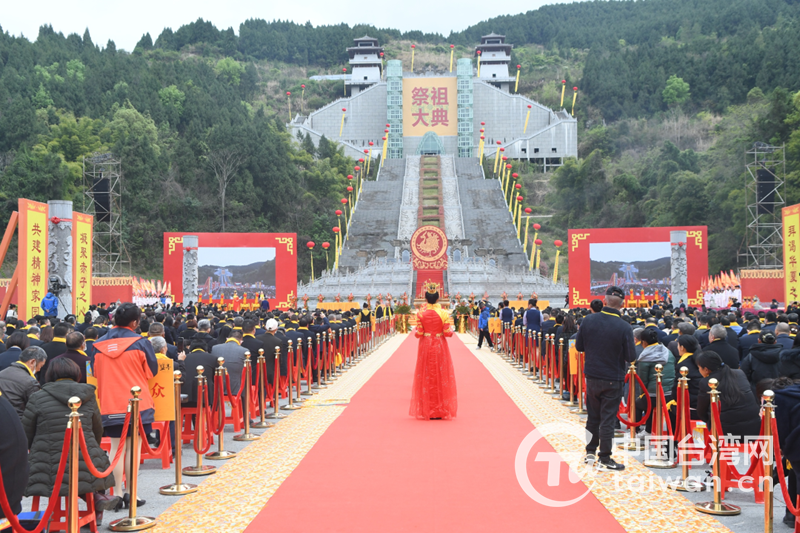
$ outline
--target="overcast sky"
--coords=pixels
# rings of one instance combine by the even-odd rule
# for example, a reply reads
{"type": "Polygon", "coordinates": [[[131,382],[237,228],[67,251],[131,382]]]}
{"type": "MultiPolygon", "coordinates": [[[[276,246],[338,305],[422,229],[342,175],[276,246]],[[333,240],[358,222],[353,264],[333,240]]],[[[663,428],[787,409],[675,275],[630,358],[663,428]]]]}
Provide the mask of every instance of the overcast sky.
{"type": "Polygon", "coordinates": [[[482,20],[502,15],[523,13],[547,4],[568,3],[573,0],[508,0],[501,4],[477,0],[443,1],[412,0],[368,3],[354,0],[333,1],[329,0],[272,1],[234,0],[224,2],[201,0],[192,1],[144,0],[132,2],[85,0],[42,0],[32,4],[8,1],[0,14],[0,25],[4,31],[34,40],[41,25],[51,24],[56,32],[82,34],[87,27],[95,44],[105,45],[109,39],[113,39],[117,47],[131,51],[144,33],[149,32],[154,41],[165,27],[177,28],[200,17],[210,21],[222,30],[232,26],[238,35],[239,24],[249,18],[292,20],[298,23],[311,22],[314,26],[344,23],[351,25],[362,23],[408,31],[438,32],[446,36],[451,30],[459,31],[482,20]]]}

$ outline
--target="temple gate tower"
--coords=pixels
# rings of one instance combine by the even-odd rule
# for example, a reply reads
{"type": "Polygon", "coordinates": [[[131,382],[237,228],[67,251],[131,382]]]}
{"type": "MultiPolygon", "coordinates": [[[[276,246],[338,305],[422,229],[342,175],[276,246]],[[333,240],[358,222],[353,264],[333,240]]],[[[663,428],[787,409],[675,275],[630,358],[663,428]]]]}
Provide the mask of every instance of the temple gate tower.
{"type": "Polygon", "coordinates": [[[368,87],[381,81],[382,71],[382,62],[380,54],[383,52],[383,48],[379,46],[378,40],[365,35],[365,37],[354,39],[354,46],[347,48],[352,74],[350,80],[346,82],[350,89],[351,96],[355,96],[368,87]]]}
{"type": "Polygon", "coordinates": [[[475,52],[475,57],[480,56],[480,74],[479,79],[485,81],[506,92],[509,92],[509,87],[515,78],[509,76],[509,71],[508,66],[510,62],[512,45],[505,43],[505,36],[493,33],[481,37],[481,44],[476,47],[475,52]]]}

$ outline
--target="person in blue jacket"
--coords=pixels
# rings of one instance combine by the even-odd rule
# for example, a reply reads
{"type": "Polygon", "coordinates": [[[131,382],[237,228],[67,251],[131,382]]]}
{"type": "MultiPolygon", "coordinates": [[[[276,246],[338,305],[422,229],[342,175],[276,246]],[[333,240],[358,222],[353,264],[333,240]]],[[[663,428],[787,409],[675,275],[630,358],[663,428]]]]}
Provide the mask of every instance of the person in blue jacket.
{"type": "Polygon", "coordinates": [[[46,296],[42,300],[40,305],[46,317],[57,317],[58,301],[55,295],[51,292],[47,292],[46,296]]]}
{"type": "Polygon", "coordinates": [[[485,338],[490,348],[494,348],[489,331],[488,326],[490,315],[489,307],[484,304],[480,305],[481,310],[479,318],[479,330],[478,349],[481,348],[483,339],[485,338]]]}

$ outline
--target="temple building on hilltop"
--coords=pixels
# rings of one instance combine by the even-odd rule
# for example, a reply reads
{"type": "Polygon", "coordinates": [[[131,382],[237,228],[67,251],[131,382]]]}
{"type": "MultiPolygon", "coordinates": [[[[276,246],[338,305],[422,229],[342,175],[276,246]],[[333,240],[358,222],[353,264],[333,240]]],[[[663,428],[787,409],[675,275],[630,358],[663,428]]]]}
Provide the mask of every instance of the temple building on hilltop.
{"type": "Polygon", "coordinates": [[[309,135],[316,145],[323,136],[344,146],[346,155],[356,158],[365,157],[365,150],[373,157],[378,157],[383,149],[383,137],[387,137],[387,160],[422,154],[451,155],[461,158],[479,157],[481,128],[485,129],[484,158],[492,158],[501,146],[509,159],[526,160],[540,165],[546,171],[562,165],[566,157],[577,157],[577,120],[565,109],[553,110],[519,94],[513,93],[515,79],[509,73],[512,45],[505,42],[505,36],[492,33],[481,38],[472,58],[459,58],[451,73],[417,69],[413,72],[405,71],[401,60],[390,60],[383,64],[382,49],[377,39],[366,36],[354,40],[353,46],[347,48],[352,74],[323,77],[343,80],[346,96],[305,116],[296,115],[287,127],[294,137],[309,135]]]}

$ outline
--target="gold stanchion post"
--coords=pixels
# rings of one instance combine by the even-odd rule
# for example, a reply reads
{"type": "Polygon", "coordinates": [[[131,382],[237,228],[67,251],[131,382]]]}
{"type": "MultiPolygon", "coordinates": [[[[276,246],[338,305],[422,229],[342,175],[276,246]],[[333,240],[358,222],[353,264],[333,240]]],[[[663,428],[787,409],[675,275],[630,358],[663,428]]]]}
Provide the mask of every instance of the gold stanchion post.
{"type": "Polygon", "coordinates": [[[679,491],[696,492],[703,490],[703,484],[696,480],[690,478],[690,465],[688,459],[681,461],[681,455],[680,450],[681,444],[686,436],[684,429],[686,422],[683,418],[683,400],[684,392],[688,387],[688,368],[684,366],[678,370],[681,376],[678,380],[676,414],[675,441],[677,456],[682,468],[682,478],[667,484],[670,489],[679,491]]]}
{"type": "Polygon", "coordinates": [[[762,486],[764,497],[764,532],[773,532],[773,508],[774,504],[773,493],[773,472],[774,450],[774,440],[776,436],[772,434],[772,424],[774,417],[774,411],[775,407],[773,403],[774,393],[772,390],[765,390],[762,396],[763,401],[764,433],[763,437],[767,447],[766,453],[763,459],[764,472],[763,477],[759,482],[762,486]]]}
{"type": "Polygon", "coordinates": [[[577,392],[578,400],[578,408],[571,410],[572,413],[582,415],[587,413],[584,407],[584,399],[583,388],[584,384],[583,371],[583,362],[584,352],[578,352],[578,359],[577,378],[578,388],[577,392]]]}
{"type": "MultiPolygon", "coordinates": [[[[198,373],[197,378],[197,403],[196,401],[197,412],[195,424],[195,436],[196,442],[201,442],[202,435],[205,433],[205,416],[204,393],[206,385],[206,379],[204,375],[204,366],[197,366],[196,370],[198,373]]],[[[211,465],[203,465],[203,455],[198,452],[195,466],[185,467],[182,471],[184,475],[193,476],[205,476],[216,472],[216,467],[211,465]]]]}
{"type": "MultiPolygon", "coordinates": [[[[293,391],[294,371],[294,354],[291,340],[288,340],[287,368],[288,382],[288,405],[284,406],[283,409],[288,410],[298,410],[302,408],[302,399],[298,398],[295,402],[293,391]]],[[[280,352],[279,348],[276,348],[275,361],[275,365],[274,375],[278,376],[278,381],[280,378],[280,366],[279,362],[280,356],[280,352]]],[[[274,377],[274,384],[276,381],[274,377]]]]}
{"type": "Polygon", "coordinates": [[[80,433],[82,430],[80,418],[78,411],[82,404],[80,398],[76,397],[71,397],[68,401],[68,405],[71,410],[69,416],[68,427],[72,429],[69,452],[68,481],[67,520],[67,533],[80,533],[78,502],[79,464],[80,433]]]}
{"type": "Polygon", "coordinates": [[[316,355],[317,371],[316,369],[317,384],[316,389],[327,389],[327,385],[323,384],[323,377],[321,363],[322,365],[321,353],[322,355],[322,347],[320,334],[316,332],[316,355]]]}
{"type": "MultiPolygon", "coordinates": [[[[286,418],[286,414],[280,412],[279,394],[280,392],[280,366],[279,362],[280,356],[280,347],[275,347],[275,360],[276,362],[273,380],[273,412],[267,417],[273,419],[281,419],[286,418]]],[[[291,341],[288,341],[290,347],[291,349],[291,341]]],[[[289,390],[289,396],[291,396],[291,390],[289,390]]]]}
{"type": "Polygon", "coordinates": [[[715,453],[713,453],[713,482],[714,498],[712,502],[699,502],[695,504],[695,509],[706,514],[719,515],[737,515],[741,513],[741,508],[737,506],[725,503],[722,500],[721,490],[720,447],[720,429],[717,425],[716,418],[713,413],[715,405],[718,404],[720,394],[717,390],[718,382],[715,378],[711,378],[708,383],[711,390],[709,393],[711,396],[711,420],[712,442],[714,447],[715,453]]]}
{"type": "Polygon", "coordinates": [[[142,389],[135,385],[131,390],[133,397],[130,401],[130,427],[131,447],[129,471],[130,476],[127,480],[128,492],[130,497],[128,517],[116,520],[109,525],[109,529],[113,531],[138,531],[148,529],[155,526],[157,520],[153,517],[137,516],[137,509],[138,475],[140,454],[139,429],[139,396],[142,389]]]}
{"type": "MultiPolygon", "coordinates": [[[[218,451],[207,453],[205,457],[211,460],[224,460],[232,458],[238,454],[231,452],[224,449],[224,436],[225,412],[224,401],[220,400],[219,408],[217,415],[218,417],[218,424],[223,428],[219,436],[218,434],[218,451]]],[[[217,376],[221,377],[222,386],[224,387],[227,371],[224,366],[225,360],[221,357],[217,358],[218,366],[215,370],[215,379],[217,376]]],[[[224,396],[224,390],[219,390],[215,386],[214,395],[224,396]]],[[[209,407],[212,411],[211,416],[214,415],[213,411],[214,399],[211,397],[209,407]]]]}
{"type": "Polygon", "coordinates": [[[250,413],[251,367],[251,353],[248,351],[245,352],[244,373],[244,383],[240,386],[244,387],[244,392],[243,399],[240,389],[239,397],[243,404],[241,409],[244,415],[244,430],[242,434],[236,435],[232,438],[237,441],[250,441],[257,440],[260,436],[250,432],[251,426],[250,413]]]}
{"type": "MultiPolygon", "coordinates": [[[[643,464],[647,467],[661,469],[673,468],[677,465],[669,458],[667,450],[667,457],[663,458],[664,453],[662,445],[664,414],[659,391],[661,387],[663,366],[657,363],[655,367],[657,386],[657,394],[655,400],[656,405],[653,412],[652,429],[651,433],[655,441],[659,447],[659,458],[645,460],[643,464]]],[[[644,391],[645,395],[649,392],[644,391]]]]}
{"type": "Polygon", "coordinates": [[[274,425],[266,420],[266,370],[267,370],[265,357],[264,356],[264,349],[260,348],[258,351],[259,355],[257,359],[258,377],[257,381],[259,401],[259,421],[251,425],[251,427],[259,429],[266,429],[271,427],[274,425]]]}
{"type": "MultiPolygon", "coordinates": [[[[628,422],[634,425],[637,421],[637,416],[635,403],[636,395],[636,369],[635,362],[631,362],[628,371],[629,378],[628,399],[628,422]]],[[[629,442],[618,445],[618,448],[629,451],[638,451],[644,449],[644,446],[639,443],[636,434],[637,426],[629,426],[630,435],[629,442]]]]}
{"type": "Polygon", "coordinates": [[[175,473],[175,484],[164,486],[159,489],[159,492],[164,495],[182,495],[192,493],[197,491],[197,485],[191,484],[184,484],[182,481],[182,424],[181,401],[181,379],[182,375],[180,371],[174,371],[175,405],[175,445],[176,447],[174,455],[175,473]]]}

